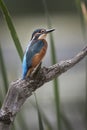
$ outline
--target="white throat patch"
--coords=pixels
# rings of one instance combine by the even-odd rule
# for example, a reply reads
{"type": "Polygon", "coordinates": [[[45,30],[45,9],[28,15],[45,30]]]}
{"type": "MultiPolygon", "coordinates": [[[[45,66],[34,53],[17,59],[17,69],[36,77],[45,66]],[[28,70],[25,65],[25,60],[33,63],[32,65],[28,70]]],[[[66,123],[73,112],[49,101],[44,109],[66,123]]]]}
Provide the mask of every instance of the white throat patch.
{"type": "Polygon", "coordinates": [[[40,35],[38,39],[46,39],[46,35],[48,34],[44,34],[40,35]]]}

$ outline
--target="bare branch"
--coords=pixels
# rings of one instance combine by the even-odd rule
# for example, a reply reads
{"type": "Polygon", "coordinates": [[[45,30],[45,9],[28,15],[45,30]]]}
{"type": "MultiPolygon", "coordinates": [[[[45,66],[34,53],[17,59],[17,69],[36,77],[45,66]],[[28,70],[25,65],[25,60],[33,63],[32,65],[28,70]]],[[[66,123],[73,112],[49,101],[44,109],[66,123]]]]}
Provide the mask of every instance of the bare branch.
{"type": "Polygon", "coordinates": [[[59,76],[63,73],[68,70],[84,58],[87,54],[87,45],[83,50],[76,55],[76,56],[69,60],[63,61],[54,65],[49,67],[49,68],[44,67],[39,70],[36,76],[29,80],[28,78],[25,80],[19,79],[11,83],[5,99],[1,109],[0,112],[0,130],[10,130],[10,127],[15,118],[15,117],[17,113],[20,109],[28,97],[32,95],[32,91],[33,92],[47,82],[48,82],[59,76]]]}

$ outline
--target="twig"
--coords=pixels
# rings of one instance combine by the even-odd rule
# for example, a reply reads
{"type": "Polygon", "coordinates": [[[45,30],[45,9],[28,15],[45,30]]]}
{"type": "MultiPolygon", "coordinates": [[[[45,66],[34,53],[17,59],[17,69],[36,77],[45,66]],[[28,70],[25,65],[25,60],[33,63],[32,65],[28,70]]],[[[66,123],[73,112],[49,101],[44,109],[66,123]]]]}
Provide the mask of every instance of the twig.
{"type": "Polygon", "coordinates": [[[63,61],[52,66],[51,66],[48,68],[45,67],[41,68],[40,69],[36,76],[33,78],[29,80],[28,78],[25,80],[19,79],[11,83],[5,99],[1,109],[0,112],[0,130],[10,130],[11,125],[13,122],[18,111],[19,113],[20,109],[26,100],[26,99],[32,95],[32,91],[33,92],[47,82],[48,82],[59,76],[63,73],[70,69],[71,68],[80,61],[87,55],[87,45],[85,48],[74,57],[72,59],[63,61]]]}

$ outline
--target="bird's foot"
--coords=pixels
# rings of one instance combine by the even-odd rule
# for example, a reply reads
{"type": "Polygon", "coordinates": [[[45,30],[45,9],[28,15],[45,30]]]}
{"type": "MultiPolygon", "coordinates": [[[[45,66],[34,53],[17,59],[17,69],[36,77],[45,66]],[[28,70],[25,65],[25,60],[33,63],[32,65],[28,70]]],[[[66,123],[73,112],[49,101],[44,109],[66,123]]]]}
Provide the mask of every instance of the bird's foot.
{"type": "Polygon", "coordinates": [[[30,77],[30,79],[35,78],[41,68],[42,62],[40,62],[34,69],[31,74],[30,77]]]}

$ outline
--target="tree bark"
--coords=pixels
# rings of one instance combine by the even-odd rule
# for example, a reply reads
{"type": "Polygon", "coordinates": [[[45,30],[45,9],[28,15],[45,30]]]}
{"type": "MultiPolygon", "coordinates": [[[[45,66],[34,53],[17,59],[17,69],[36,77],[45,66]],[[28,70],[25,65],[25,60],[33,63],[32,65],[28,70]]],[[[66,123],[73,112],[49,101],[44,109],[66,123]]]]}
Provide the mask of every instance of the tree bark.
{"type": "Polygon", "coordinates": [[[30,79],[28,78],[24,80],[20,79],[19,79],[11,83],[10,85],[6,96],[1,109],[0,112],[0,130],[10,130],[12,124],[14,120],[16,115],[20,110],[20,109],[28,97],[30,97],[34,91],[40,87],[47,82],[48,82],[59,76],[63,73],[70,69],[71,68],[80,61],[87,55],[87,45],[83,50],[79,52],[76,56],[69,60],[61,61],[61,62],[47,68],[45,67],[39,69],[38,73],[34,76],[33,75],[30,79]]]}

